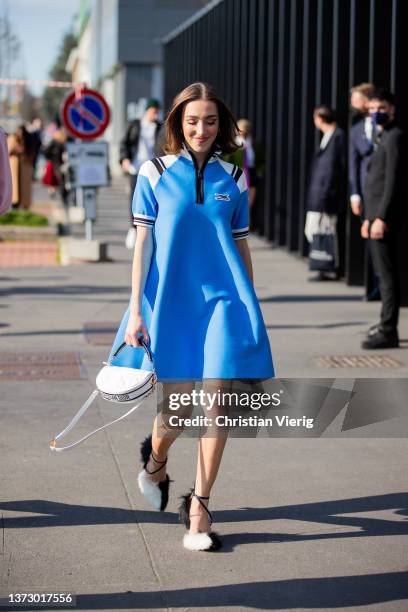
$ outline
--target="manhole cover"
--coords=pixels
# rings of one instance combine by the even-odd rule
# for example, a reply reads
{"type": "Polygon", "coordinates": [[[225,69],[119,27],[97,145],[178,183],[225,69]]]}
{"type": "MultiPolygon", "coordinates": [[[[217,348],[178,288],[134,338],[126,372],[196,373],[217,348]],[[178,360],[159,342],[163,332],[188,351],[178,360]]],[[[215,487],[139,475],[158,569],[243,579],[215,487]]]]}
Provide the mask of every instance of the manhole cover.
{"type": "Polygon", "coordinates": [[[394,358],[387,355],[368,355],[348,356],[342,355],[340,356],[321,356],[316,359],[317,365],[321,367],[336,368],[348,368],[352,367],[361,368],[396,368],[405,365],[394,358]]]}
{"type": "Polygon", "coordinates": [[[85,337],[86,342],[92,345],[112,345],[118,328],[118,324],[111,322],[99,322],[95,323],[91,322],[88,322],[84,324],[83,332],[85,337]]]}
{"type": "Polygon", "coordinates": [[[78,354],[73,352],[49,352],[45,353],[35,352],[2,352],[0,355],[0,380],[19,380],[23,381],[56,380],[78,380],[86,377],[81,370],[81,363],[78,354]]]}

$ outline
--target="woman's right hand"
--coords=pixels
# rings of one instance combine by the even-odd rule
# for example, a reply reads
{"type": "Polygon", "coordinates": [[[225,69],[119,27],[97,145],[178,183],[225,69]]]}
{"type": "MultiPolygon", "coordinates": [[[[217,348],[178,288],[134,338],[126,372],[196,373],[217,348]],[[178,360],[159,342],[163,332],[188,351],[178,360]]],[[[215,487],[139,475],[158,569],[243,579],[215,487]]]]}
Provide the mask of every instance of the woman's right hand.
{"type": "Polygon", "coordinates": [[[131,314],[129,318],[125,334],[125,343],[134,347],[140,347],[141,345],[139,342],[139,336],[142,335],[145,342],[147,343],[149,339],[147,328],[143,319],[141,315],[131,314]]]}

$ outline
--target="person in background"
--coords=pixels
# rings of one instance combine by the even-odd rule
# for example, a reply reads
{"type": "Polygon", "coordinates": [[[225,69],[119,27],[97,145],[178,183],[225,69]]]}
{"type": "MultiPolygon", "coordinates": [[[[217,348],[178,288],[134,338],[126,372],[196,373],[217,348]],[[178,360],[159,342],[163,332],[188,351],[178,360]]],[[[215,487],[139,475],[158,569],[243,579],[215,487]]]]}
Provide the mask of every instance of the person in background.
{"type": "Polygon", "coordinates": [[[353,125],[359,122],[367,116],[367,109],[368,95],[374,90],[375,86],[371,83],[364,82],[360,84],[353,86],[350,91],[350,105],[353,115],[353,125]]]}
{"type": "Polygon", "coordinates": [[[46,160],[45,172],[42,180],[43,184],[49,187],[57,187],[61,198],[62,204],[66,207],[68,203],[68,191],[66,188],[66,177],[63,168],[66,161],[66,149],[67,133],[64,127],[62,126],[55,131],[51,140],[47,146],[43,148],[43,154],[46,160]]]}
{"type": "Polygon", "coordinates": [[[374,125],[375,135],[375,148],[370,158],[363,187],[364,199],[364,221],[361,228],[362,238],[369,240],[375,266],[379,276],[380,289],[382,304],[380,322],[369,329],[366,339],[362,343],[362,349],[376,349],[399,347],[398,323],[400,300],[400,291],[398,273],[397,246],[398,232],[401,226],[406,207],[406,167],[407,159],[405,138],[401,130],[395,123],[395,104],[393,94],[385,89],[377,89],[369,95],[368,109],[374,125]]]}
{"type": "MultiPolygon", "coordinates": [[[[373,124],[368,113],[368,97],[374,90],[374,85],[370,83],[363,83],[352,87],[350,97],[350,105],[357,114],[357,120],[351,128],[349,138],[349,176],[350,206],[353,214],[359,217],[363,222],[363,187],[370,157],[374,149],[374,143],[373,124]]],[[[365,262],[366,290],[365,301],[372,301],[380,298],[378,277],[374,270],[372,257],[368,242],[365,262]]]]}
{"type": "Polygon", "coordinates": [[[357,110],[359,114],[359,119],[353,126],[350,131],[349,146],[349,165],[350,205],[354,215],[361,217],[363,212],[362,190],[367,170],[369,159],[374,149],[373,132],[373,125],[370,117],[368,113],[368,95],[374,91],[374,85],[366,82],[356,86],[351,89],[350,103],[353,109],[357,110]]]}
{"type": "Polygon", "coordinates": [[[10,210],[12,203],[12,181],[10,165],[7,144],[7,138],[3,131],[0,128],[0,214],[5,214],[10,210]]]}
{"type": "Polygon", "coordinates": [[[34,150],[32,140],[24,124],[20,125],[14,134],[8,136],[8,146],[12,176],[12,203],[13,207],[18,208],[29,209],[32,201],[32,186],[34,150]]]}
{"type": "MultiPolygon", "coordinates": [[[[346,149],[344,132],[337,124],[334,111],[328,107],[321,105],[314,110],[314,126],[323,133],[319,148],[315,153],[312,163],[307,200],[307,209],[305,230],[306,239],[312,244],[314,235],[321,233],[333,235],[335,248],[334,257],[337,261],[337,224],[338,215],[342,210],[345,197],[346,163],[346,149]]],[[[322,270],[313,280],[333,280],[338,278],[337,262],[334,271],[334,279],[322,270]]]]}
{"type": "Polygon", "coordinates": [[[147,101],[144,114],[141,120],[137,119],[131,122],[122,141],[120,147],[120,161],[122,169],[129,176],[130,186],[130,218],[131,226],[128,232],[125,243],[127,248],[133,249],[136,241],[136,229],[133,224],[132,201],[139,170],[142,164],[154,157],[163,154],[160,145],[161,124],[159,121],[159,113],[160,105],[157,99],[152,98],[147,101]]]}
{"type": "Polygon", "coordinates": [[[34,154],[33,163],[33,178],[35,181],[36,175],[36,168],[38,159],[42,146],[42,120],[37,116],[32,122],[30,126],[30,136],[32,140],[32,145],[34,154]]]}
{"type": "MultiPolygon", "coordinates": [[[[264,153],[260,144],[253,141],[252,136],[252,126],[248,119],[242,118],[237,121],[239,132],[238,144],[241,146],[233,153],[225,156],[226,161],[235,164],[243,170],[249,187],[249,196],[250,216],[252,220],[255,201],[260,178],[263,175],[265,162],[264,153]]],[[[253,225],[250,221],[250,227],[253,225]]]]}

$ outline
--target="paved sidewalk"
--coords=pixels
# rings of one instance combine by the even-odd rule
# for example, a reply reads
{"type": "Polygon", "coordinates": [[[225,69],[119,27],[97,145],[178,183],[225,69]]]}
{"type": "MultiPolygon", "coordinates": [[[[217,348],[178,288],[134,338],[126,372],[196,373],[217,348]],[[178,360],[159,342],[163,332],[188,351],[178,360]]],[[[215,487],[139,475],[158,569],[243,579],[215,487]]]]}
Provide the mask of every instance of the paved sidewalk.
{"type": "MultiPolygon", "coordinates": [[[[408,440],[331,438],[313,439],[229,439],[211,501],[216,529],[223,538],[224,548],[216,554],[190,553],[182,548],[183,527],[176,520],[178,497],[193,484],[196,440],[180,437],[170,455],[168,467],[172,480],[169,506],[165,513],[152,512],[136,487],[139,443],[149,431],[155,408],[151,399],[128,419],[89,440],[72,452],[54,455],[48,450],[48,440],[62,429],[93,388],[95,376],[109,351],[108,343],[129,301],[132,254],[123,247],[128,222],[127,199],[120,184],[101,191],[96,234],[108,243],[112,262],[61,267],[14,268],[0,271],[3,298],[0,305],[2,426],[0,431],[2,480],[0,510],[3,527],[0,592],[72,592],[78,594],[77,610],[323,610],[406,611],[408,607],[407,520],[408,497],[406,477],[408,440]],[[49,380],[38,380],[38,371],[48,372],[49,380]]],[[[361,302],[362,290],[339,283],[308,283],[305,262],[281,250],[272,250],[261,239],[251,238],[256,285],[272,346],[279,377],[408,377],[408,309],[403,309],[401,320],[402,349],[381,352],[389,366],[366,362],[360,343],[363,331],[377,320],[379,304],[361,302]],[[355,357],[360,367],[329,368],[324,356],[355,357]]],[[[77,437],[113,418],[113,406],[98,401],[74,431],[77,437]]]]}
{"type": "Polygon", "coordinates": [[[34,241],[13,241],[0,243],[0,264],[3,271],[9,268],[58,266],[58,252],[57,243],[53,243],[42,241],[34,241]]]}

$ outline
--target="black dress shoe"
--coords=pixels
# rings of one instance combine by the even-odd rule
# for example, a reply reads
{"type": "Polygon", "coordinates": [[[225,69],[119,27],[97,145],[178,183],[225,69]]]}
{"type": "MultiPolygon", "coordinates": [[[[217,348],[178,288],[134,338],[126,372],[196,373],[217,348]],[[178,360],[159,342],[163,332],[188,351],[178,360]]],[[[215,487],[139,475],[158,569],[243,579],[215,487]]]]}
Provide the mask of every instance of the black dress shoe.
{"type": "Polygon", "coordinates": [[[379,288],[375,288],[375,289],[371,291],[371,292],[363,297],[363,301],[381,301],[381,296],[379,288]]]}
{"type": "Polygon", "coordinates": [[[315,276],[309,277],[307,280],[310,282],[321,282],[328,281],[332,280],[329,275],[324,272],[318,272],[315,276]]]}
{"type": "Polygon", "coordinates": [[[397,332],[387,333],[380,329],[377,329],[377,331],[370,335],[368,335],[361,345],[363,349],[374,349],[393,348],[397,348],[399,345],[399,341],[397,332]]]}
{"type": "Polygon", "coordinates": [[[370,326],[366,333],[366,336],[369,337],[375,334],[380,330],[381,330],[381,325],[382,324],[378,323],[377,324],[370,326]]]}

